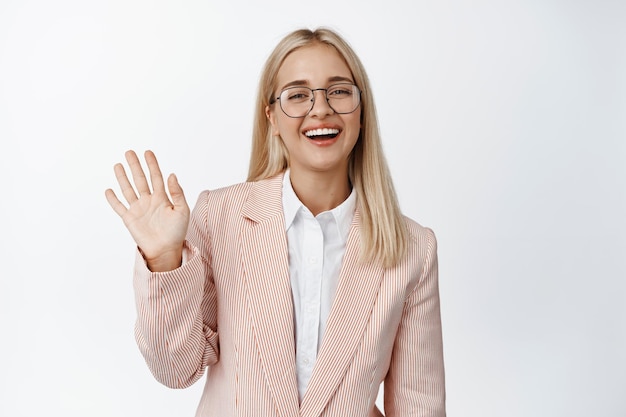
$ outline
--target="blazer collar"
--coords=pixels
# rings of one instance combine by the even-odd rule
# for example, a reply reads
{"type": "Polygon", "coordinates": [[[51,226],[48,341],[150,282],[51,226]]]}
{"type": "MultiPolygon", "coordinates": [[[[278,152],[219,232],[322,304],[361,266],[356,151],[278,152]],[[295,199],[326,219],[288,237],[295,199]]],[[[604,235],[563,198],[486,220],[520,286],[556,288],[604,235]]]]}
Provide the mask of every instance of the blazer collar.
{"type": "MultiPolygon", "coordinates": [[[[256,182],[251,183],[251,189],[245,202],[242,208],[242,215],[255,223],[262,223],[276,220],[277,217],[284,219],[282,203],[282,186],[283,172],[273,177],[256,182]]],[[[284,221],[283,219],[283,230],[284,228],[284,221]]]]}

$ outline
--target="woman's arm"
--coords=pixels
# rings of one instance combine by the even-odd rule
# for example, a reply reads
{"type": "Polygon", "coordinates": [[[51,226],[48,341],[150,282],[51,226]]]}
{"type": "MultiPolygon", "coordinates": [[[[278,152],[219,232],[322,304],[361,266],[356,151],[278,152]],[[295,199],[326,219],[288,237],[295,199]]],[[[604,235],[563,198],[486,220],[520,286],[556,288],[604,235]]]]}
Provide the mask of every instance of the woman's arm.
{"type": "Polygon", "coordinates": [[[437,244],[434,234],[430,229],[426,229],[426,236],[420,240],[420,248],[419,264],[423,265],[419,282],[405,301],[403,313],[396,337],[389,371],[384,384],[385,412],[388,417],[402,416],[423,417],[445,417],[445,387],[438,281],[437,244]]]}
{"type": "Polygon", "coordinates": [[[206,200],[200,198],[189,223],[189,209],[182,190],[174,174],[169,176],[167,184],[171,199],[167,195],[163,178],[155,155],[150,150],[144,154],[150,175],[150,184],[135,153],[129,150],[125,156],[131,171],[134,188],[121,164],[116,164],[114,170],[123,195],[128,205],[123,204],[111,189],[106,190],[106,198],[113,209],[122,219],[138,246],[134,280],[137,310],[136,337],[139,347],[155,377],[165,385],[177,388],[189,386],[201,376],[206,366],[218,360],[218,350],[216,296],[210,268],[211,244],[206,226],[207,214],[206,200]]]}
{"type": "Polygon", "coordinates": [[[215,287],[211,271],[211,242],[206,228],[207,210],[205,191],[200,197],[191,217],[191,222],[185,246],[185,261],[181,267],[169,272],[155,273],[148,271],[144,261],[138,256],[134,279],[137,309],[136,336],[138,345],[155,378],[168,387],[183,388],[191,385],[202,376],[206,367],[217,362],[219,355],[217,328],[217,304],[215,287]]]}

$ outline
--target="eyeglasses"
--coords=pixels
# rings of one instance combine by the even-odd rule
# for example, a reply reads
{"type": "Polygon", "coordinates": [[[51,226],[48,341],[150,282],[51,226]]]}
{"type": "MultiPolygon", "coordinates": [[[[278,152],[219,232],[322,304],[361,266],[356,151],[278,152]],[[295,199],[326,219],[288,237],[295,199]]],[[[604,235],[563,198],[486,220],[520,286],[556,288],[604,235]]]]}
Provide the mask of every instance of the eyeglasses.
{"type": "Polygon", "coordinates": [[[301,118],[306,116],[312,109],[315,103],[315,91],[324,91],[326,100],[330,108],[337,114],[348,114],[353,112],[358,108],[361,98],[361,92],[356,85],[345,83],[341,83],[332,85],[325,89],[323,88],[313,89],[303,86],[291,87],[283,90],[275,100],[279,100],[281,109],[288,117],[295,118],[301,118]]]}

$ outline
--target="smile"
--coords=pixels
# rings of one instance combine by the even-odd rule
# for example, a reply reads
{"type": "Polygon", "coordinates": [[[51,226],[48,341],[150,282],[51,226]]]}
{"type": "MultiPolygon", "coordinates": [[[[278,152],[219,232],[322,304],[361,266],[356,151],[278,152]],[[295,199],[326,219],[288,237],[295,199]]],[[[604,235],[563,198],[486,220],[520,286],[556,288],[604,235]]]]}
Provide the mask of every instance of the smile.
{"type": "Polygon", "coordinates": [[[336,137],[340,133],[339,129],[329,128],[321,128],[305,131],[304,133],[308,138],[315,139],[331,139],[336,137]]]}

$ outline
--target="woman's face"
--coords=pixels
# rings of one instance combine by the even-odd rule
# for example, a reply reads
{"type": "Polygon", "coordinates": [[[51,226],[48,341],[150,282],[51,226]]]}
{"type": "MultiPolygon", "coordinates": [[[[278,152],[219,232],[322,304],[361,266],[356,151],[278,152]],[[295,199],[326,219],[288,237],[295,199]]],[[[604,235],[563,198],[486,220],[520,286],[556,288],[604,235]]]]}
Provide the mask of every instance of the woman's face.
{"type": "MultiPolygon", "coordinates": [[[[278,101],[267,108],[266,112],[272,126],[272,133],[281,137],[289,153],[289,165],[292,172],[299,174],[322,172],[338,175],[347,176],[349,156],[359,137],[361,108],[360,104],[354,112],[347,114],[337,114],[327,103],[324,91],[314,91],[315,100],[313,107],[305,117],[293,118],[286,115],[282,110],[278,101]]],[[[286,87],[305,86],[311,89],[325,89],[334,84],[341,83],[355,84],[350,70],[340,55],[333,47],[321,43],[294,50],[284,61],[277,74],[277,89],[274,93],[276,98],[286,87]]]]}

